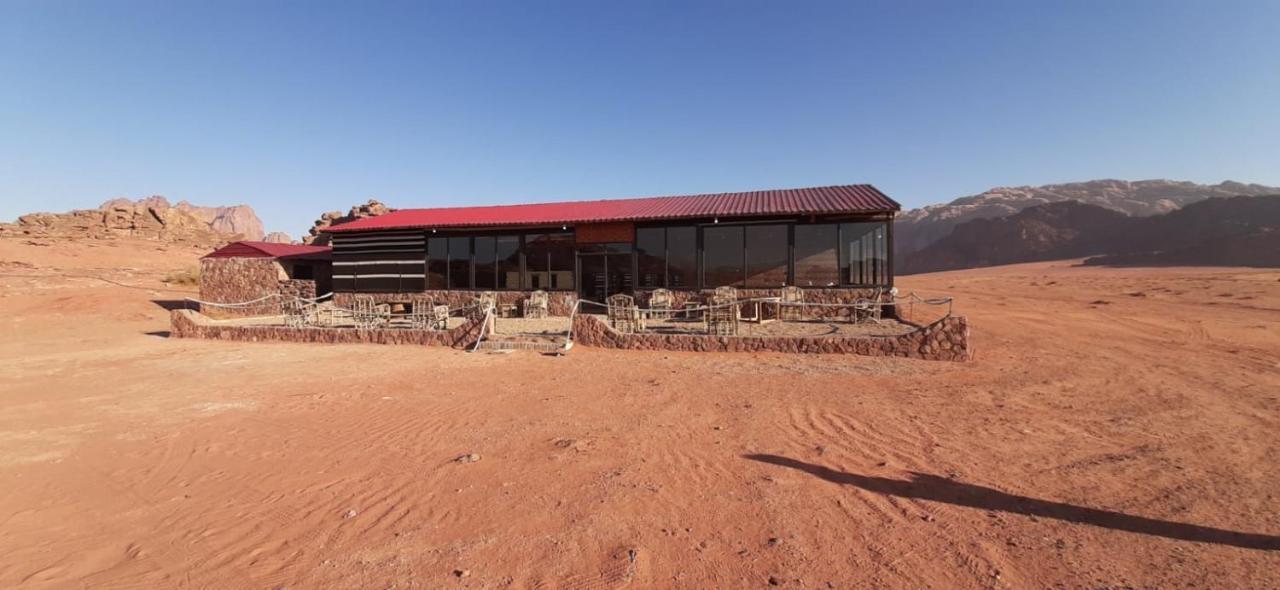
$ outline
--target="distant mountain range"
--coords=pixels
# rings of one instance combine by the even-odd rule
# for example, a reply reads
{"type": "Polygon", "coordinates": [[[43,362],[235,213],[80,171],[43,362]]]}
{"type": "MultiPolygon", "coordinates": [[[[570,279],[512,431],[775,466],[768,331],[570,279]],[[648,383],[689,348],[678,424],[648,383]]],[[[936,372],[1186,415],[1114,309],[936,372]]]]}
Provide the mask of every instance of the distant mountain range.
{"type": "Polygon", "coordinates": [[[1037,261],[1089,257],[1085,264],[1162,266],[1179,265],[1280,266],[1280,194],[1269,196],[1217,198],[1203,200],[1164,214],[1141,217],[1131,216],[1095,205],[1070,200],[1029,207],[1009,216],[990,219],[976,219],[957,225],[949,235],[909,255],[899,270],[908,274],[1037,261]]]}
{"type": "Polygon", "coordinates": [[[1229,181],[1214,185],[1164,180],[1125,181],[1117,180],[1097,180],[1085,182],[1028,187],[1002,187],[942,204],[902,212],[895,226],[895,269],[901,274],[1110,253],[1109,232],[1132,231],[1126,220],[1169,213],[1195,203],[1219,197],[1280,195],[1280,188],[1229,181]]]}

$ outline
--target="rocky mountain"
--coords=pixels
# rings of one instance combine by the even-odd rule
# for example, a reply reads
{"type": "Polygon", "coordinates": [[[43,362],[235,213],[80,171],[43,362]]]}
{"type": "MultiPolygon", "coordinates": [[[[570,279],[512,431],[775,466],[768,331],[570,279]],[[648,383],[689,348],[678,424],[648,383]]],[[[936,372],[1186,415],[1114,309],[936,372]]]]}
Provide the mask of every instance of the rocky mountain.
{"type": "Polygon", "coordinates": [[[289,234],[282,232],[272,232],[263,237],[262,241],[273,243],[292,244],[294,241],[289,234]]]}
{"type": "Polygon", "coordinates": [[[1131,216],[1150,216],[1169,212],[1198,201],[1216,197],[1255,196],[1280,193],[1280,188],[1228,181],[1213,185],[1203,185],[1182,181],[1158,180],[1129,181],[1117,180],[1096,180],[1081,182],[1040,186],[1006,187],[993,188],[980,194],[959,198],[947,203],[909,210],[899,215],[894,230],[896,260],[902,264],[914,253],[947,236],[959,224],[976,219],[1005,217],[1031,207],[1062,201],[1076,201],[1119,212],[1131,216]]]}
{"type": "Polygon", "coordinates": [[[328,245],[328,236],[321,233],[321,229],[362,218],[382,215],[397,210],[388,207],[376,199],[369,199],[366,204],[353,206],[345,216],[341,211],[333,211],[324,213],[314,222],[313,227],[309,229],[309,235],[303,237],[303,244],[328,245]]]}
{"type": "Polygon", "coordinates": [[[1030,207],[1008,216],[991,219],[975,219],[956,225],[950,235],[906,256],[900,265],[902,274],[907,274],[1037,261],[1096,256],[1090,264],[1200,264],[1256,266],[1280,266],[1280,195],[1267,196],[1205,199],[1164,214],[1137,217],[1096,205],[1070,201],[1056,202],[1030,207]]]}
{"type": "Polygon", "coordinates": [[[262,223],[250,207],[243,205],[228,207],[202,207],[183,202],[173,207],[165,197],[156,195],[134,201],[123,198],[109,200],[96,209],[76,210],[65,213],[35,213],[22,216],[13,224],[0,224],[0,235],[24,235],[36,237],[106,239],[117,237],[138,237],[158,240],[212,245],[235,239],[260,239],[262,235],[262,223]]]}
{"type": "Polygon", "coordinates": [[[247,205],[205,207],[193,205],[184,200],[178,203],[175,208],[189,212],[208,223],[211,229],[220,233],[231,235],[238,234],[249,240],[263,240],[265,233],[263,224],[251,207],[247,205]]]}

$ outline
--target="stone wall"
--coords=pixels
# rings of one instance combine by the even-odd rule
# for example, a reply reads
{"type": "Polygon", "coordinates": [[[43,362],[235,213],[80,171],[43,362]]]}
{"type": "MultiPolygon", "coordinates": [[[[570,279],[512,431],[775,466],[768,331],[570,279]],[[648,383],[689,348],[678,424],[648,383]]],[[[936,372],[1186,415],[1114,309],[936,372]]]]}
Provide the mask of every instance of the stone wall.
{"type": "MultiPolygon", "coordinates": [[[[242,303],[278,293],[280,280],[287,278],[281,265],[271,258],[203,258],[200,262],[200,293],[198,298],[202,301],[220,303],[242,303]]],[[[269,300],[260,305],[232,308],[202,306],[201,311],[210,317],[220,318],[254,316],[278,312],[278,301],[269,300]]]]}
{"type": "MultiPolygon", "coordinates": [[[[335,304],[341,307],[350,307],[353,299],[358,296],[370,296],[378,303],[405,301],[415,297],[427,298],[438,304],[448,305],[451,309],[475,304],[482,291],[470,290],[428,290],[428,291],[408,293],[361,293],[341,292],[334,295],[335,304]]],[[[554,316],[566,317],[570,315],[574,303],[577,297],[575,292],[568,291],[548,291],[549,313],[554,316]]],[[[522,302],[531,295],[531,291],[494,291],[499,304],[513,304],[517,306],[517,315],[522,308],[522,302]]]]}
{"type": "Polygon", "coordinates": [[[277,290],[283,297],[295,297],[307,299],[315,299],[317,295],[316,281],[301,279],[290,279],[278,281],[277,290]]]}
{"type": "Polygon", "coordinates": [[[968,324],[964,317],[949,316],[906,334],[895,336],[835,337],[767,337],[653,334],[623,334],[615,331],[594,315],[577,314],[573,322],[573,339],[576,344],[602,348],[640,350],[743,352],[827,353],[903,357],[929,360],[966,361],[972,358],[968,324]]]}
{"type": "MultiPolygon", "coordinates": [[[[803,290],[805,303],[826,304],[851,304],[860,299],[871,299],[876,297],[878,291],[874,288],[807,288],[803,290]]],[[[678,309],[687,301],[706,302],[715,289],[701,290],[672,290],[673,308],[678,309]]],[[[805,309],[806,316],[813,318],[833,317],[850,314],[850,307],[826,307],[812,306],[805,309]]],[[[738,289],[738,299],[780,297],[781,289],[738,289]]],[[[636,295],[637,304],[643,307],[648,307],[652,290],[637,290],[636,295]]],[[[772,319],[776,313],[776,306],[764,305],[761,312],[766,319],[772,319]]],[[[887,303],[893,301],[886,288],[879,291],[879,300],[887,303]]],[[[893,306],[887,306],[883,308],[886,317],[896,317],[893,306]]]]}
{"type": "Polygon", "coordinates": [[[483,320],[482,316],[471,317],[464,323],[452,329],[439,331],[433,330],[392,328],[386,329],[328,328],[297,328],[281,326],[247,325],[232,325],[217,323],[201,313],[190,310],[172,310],[171,315],[171,337],[242,341],[281,341],[285,342],[401,344],[463,348],[473,345],[478,337],[483,320]]]}

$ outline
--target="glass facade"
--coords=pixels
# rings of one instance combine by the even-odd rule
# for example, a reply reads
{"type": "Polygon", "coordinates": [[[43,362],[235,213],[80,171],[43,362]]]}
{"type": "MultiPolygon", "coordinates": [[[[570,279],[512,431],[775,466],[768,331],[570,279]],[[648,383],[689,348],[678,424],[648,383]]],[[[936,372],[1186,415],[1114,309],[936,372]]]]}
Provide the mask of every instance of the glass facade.
{"type": "Polygon", "coordinates": [[[683,289],[709,289],[720,286],[773,289],[790,284],[806,287],[855,287],[888,286],[892,276],[889,264],[889,224],[886,220],[835,223],[726,223],[698,225],[644,226],[636,228],[634,243],[577,244],[573,231],[465,235],[401,234],[353,239],[335,252],[335,289],[399,291],[462,289],[493,290],[574,290],[580,287],[606,293],[658,288],[683,289]],[[607,256],[607,265],[592,275],[590,286],[577,276],[583,258],[590,256],[607,256]],[[416,240],[416,249],[409,244],[404,240],[416,240]]]}

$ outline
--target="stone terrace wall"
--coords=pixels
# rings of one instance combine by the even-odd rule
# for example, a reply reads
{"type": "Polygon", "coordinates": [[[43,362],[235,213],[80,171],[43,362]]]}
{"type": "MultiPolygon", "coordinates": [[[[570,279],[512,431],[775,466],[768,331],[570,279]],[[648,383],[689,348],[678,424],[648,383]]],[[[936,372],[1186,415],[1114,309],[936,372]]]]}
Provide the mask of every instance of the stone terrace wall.
{"type": "Polygon", "coordinates": [[[478,338],[484,316],[471,317],[463,324],[445,331],[394,328],[364,330],[353,328],[297,328],[277,326],[219,324],[200,313],[190,310],[172,310],[171,315],[171,336],[181,338],[196,338],[255,342],[268,341],[327,343],[360,343],[463,347],[473,345],[478,338]]]}
{"type": "MultiPolygon", "coordinates": [[[[376,302],[405,301],[414,297],[424,297],[438,304],[448,305],[452,309],[474,304],[482,291],[470,290],[428,290],[428,291],[408,293],[380,293],[376,292],[364,293],[341,292],[334,295],[336,305],[349,308],[353,299],[358,296],[371,296],[376,302]]],[[[548,291],[549,313],[554,316],[566,317],[570,315],[576,296],[575,292],[563,291],[548,291]]],[[[530,296],[531,291],[495,291],[498,304],[513,304],[517,306],[517,314],[521,308],[521,303],[530,296]]]]}
{"type": "MultiPolygon", "coordinates": [[[[238,303],[250,301],[279,292],[279,284],[283,274],[283,268],[271,258],[234,258],[205,258],[200,260],[200,300],[219,303],[238,303]]],[[[278,302],[268,301],[263,304],[239,308],[227,308],[203,306],[201,311],[210,317],[223,318],[263,315],[265,313],[276,313],[278,302]]]]}
{"type": "Polygon", "coordinates": [[[913,331],[899,336],[834,337],[766,337],[654,334],[623,334],[613,330],[603,321],[592,315],[580,314],[575,316],[573,323],[573,338],[575,343],[600,348],[644,350],[747,352],[828,353],[903,357],[929,360],[966,361],[972,358],[968,324],[964,317],[949,316],[913,331]]]}
{"type": "MultiPolygon", "coordinates": [[[[832,303],[851,304],[860,299],[872,299],[877,293],[876,289],[842,288],[805,288],[804,293],[805,303],[832,303]]],[[[714,290],[672,290],[673,306],[677,310],[687,301],[705,303],[714,290]]],[[[833,317],[850,314],[850,308],[830,307],[809,307],[805,309],[808,317],[817,318],[833,317]]],[[[781,289],[738,289],[738,299],[780,297],[781,289]]],[[[636,294],[637,305],[648,307],[652,290],[639,290],[636,294]]],[[[762,313],[766,319],[774,318],[776,306],[766,305],[762,307],[762,313]]],[[[881,302],[892,302],[892,297],[883,289],[878,296],[881,302]]],[[[893,306],[886,306],[883,313],[888,317],[894,317],[893,306]]]]}

